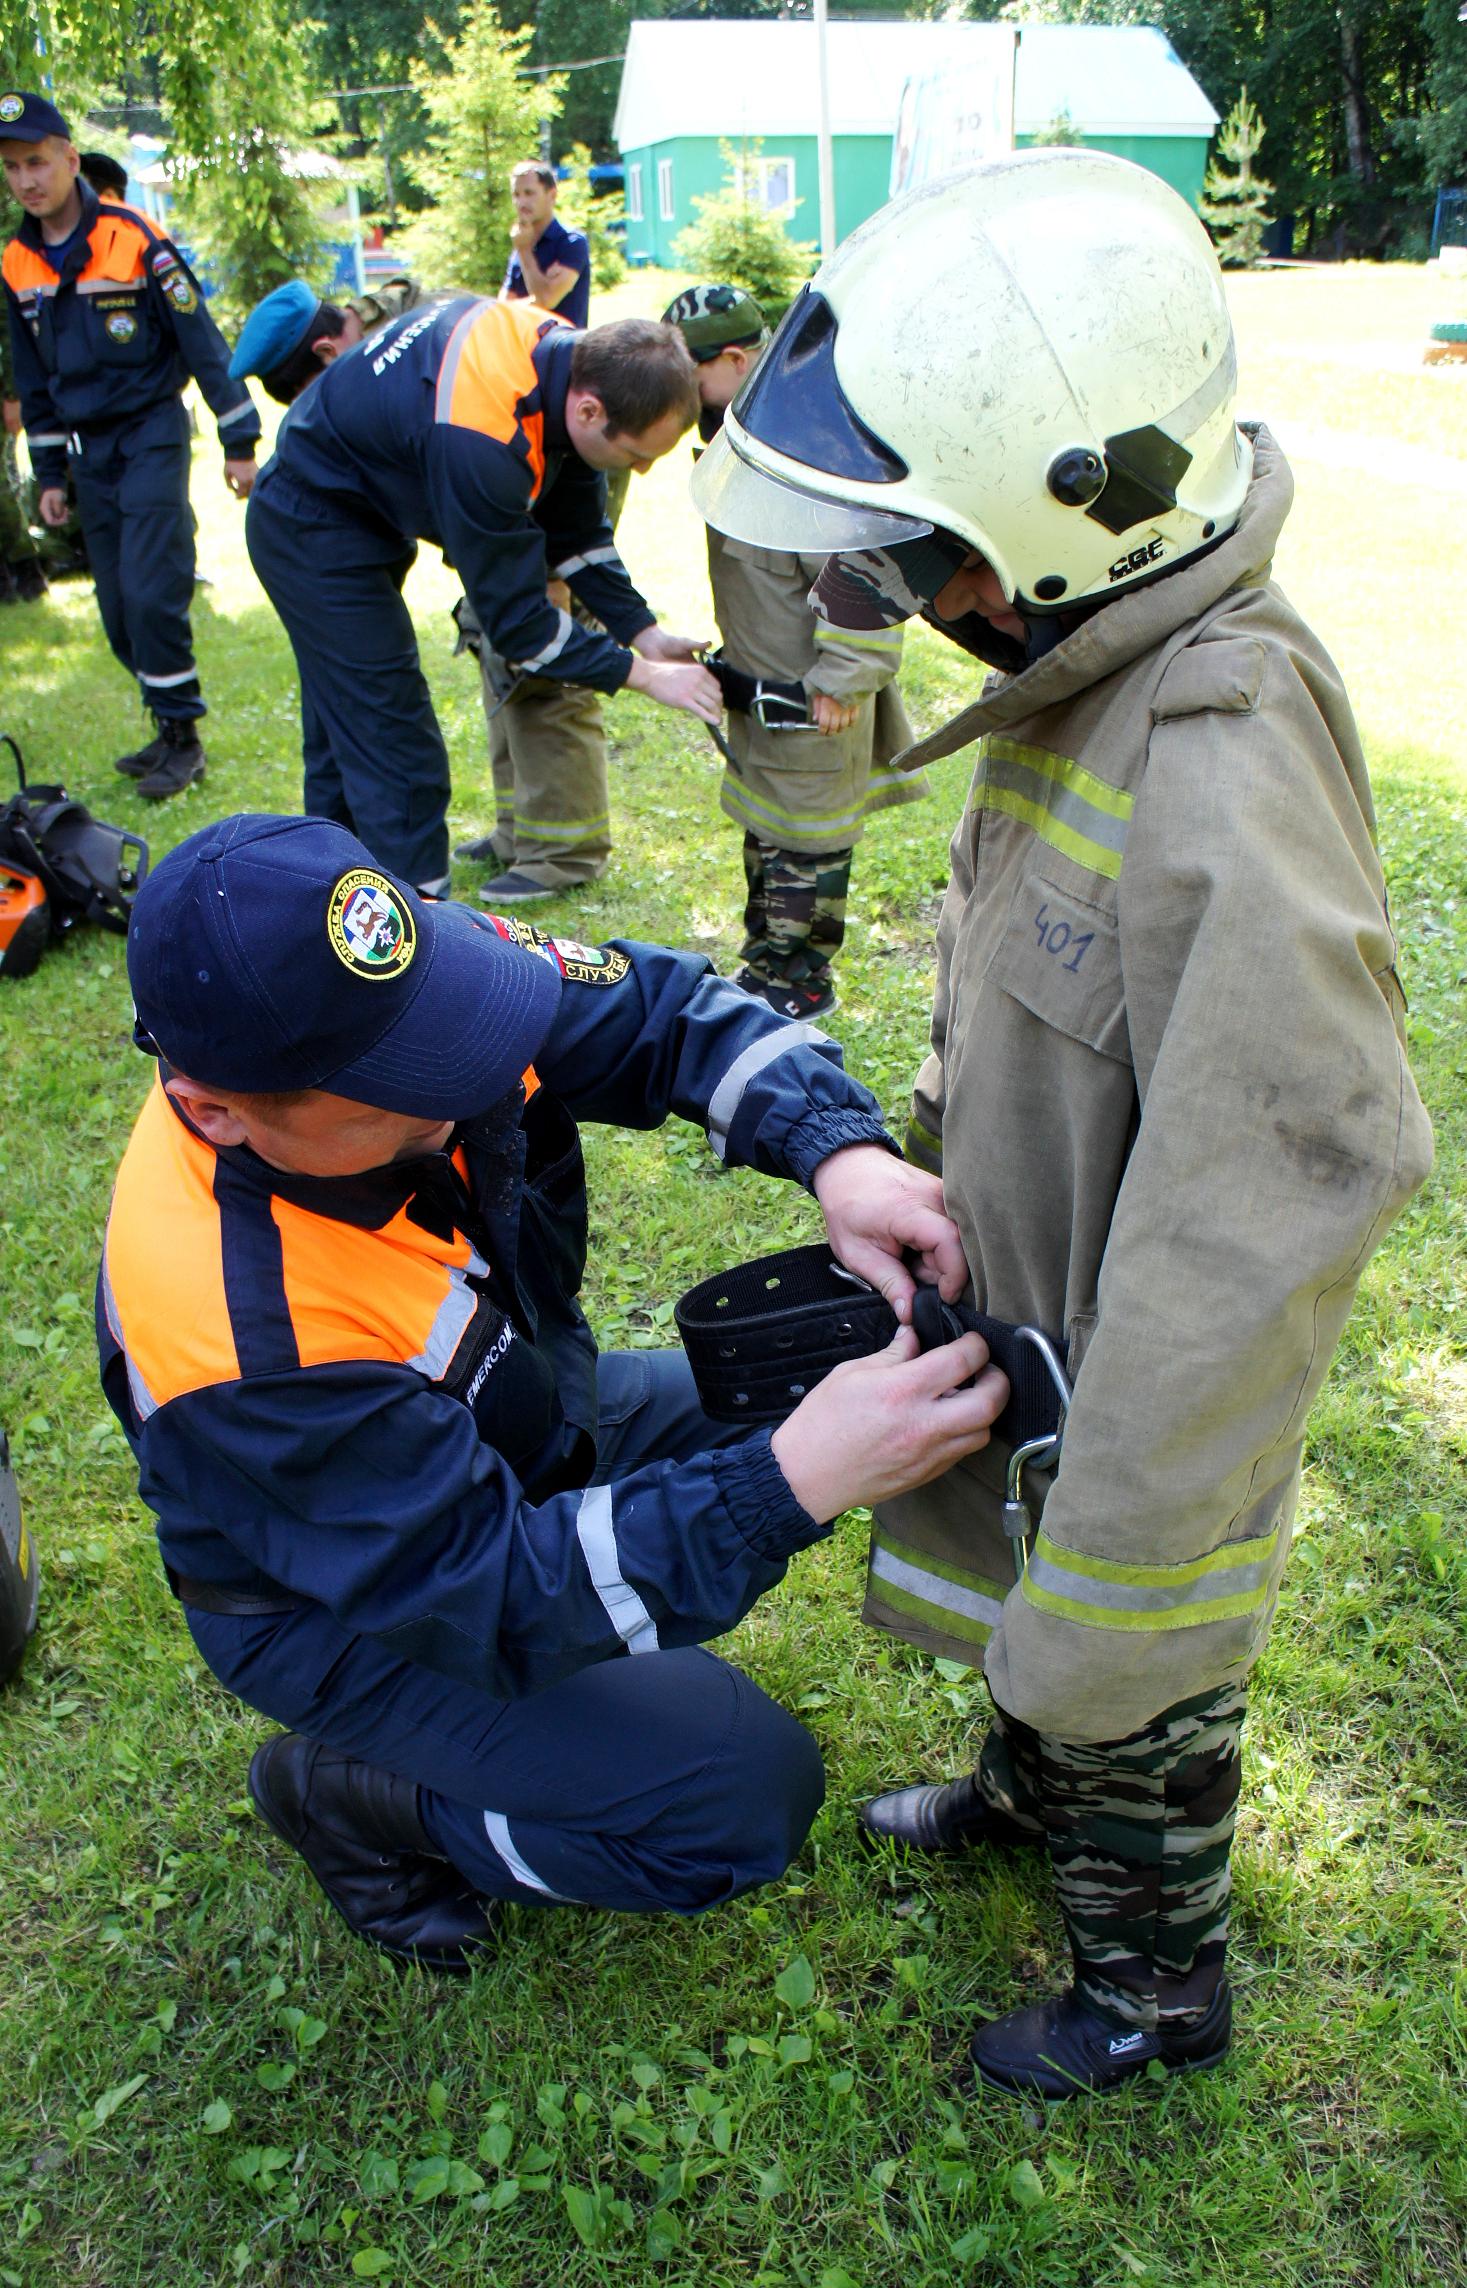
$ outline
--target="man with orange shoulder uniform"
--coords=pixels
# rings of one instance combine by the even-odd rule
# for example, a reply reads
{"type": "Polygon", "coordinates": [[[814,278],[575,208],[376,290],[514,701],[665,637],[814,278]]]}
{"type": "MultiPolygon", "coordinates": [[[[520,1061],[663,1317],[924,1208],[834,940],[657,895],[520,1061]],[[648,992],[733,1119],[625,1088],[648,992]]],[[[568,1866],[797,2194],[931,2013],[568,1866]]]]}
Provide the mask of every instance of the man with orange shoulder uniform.
{"type": "Polygon", "coordinates": [[[715,678],[696,660],[697,641],[664,632],[622,566],[605,513],[605,471],[643,471],[677,442],[698,414],[696,378],[681,338],[651,321],[625,320],[578,335],[534,305],[460,296],[404,315],[344,354],[290,407],[251,504],[247,530],[252,562],[291,635],[301,679],[307,810],[351,827],[379,860],[431,895],[447,888],[449,764],[400,588],[422,539],[438,545],[461,578],[507,691],[528,674],[611,692],[626,686],[714,723],[722,706],[715,678]],[[609,633],[592,633],[548,599],[547,581],[559,575],[609,633]]]}
{"type": "Polygon", "coordinates": [[[813,1191],[837,1255],[910,1321],[915,1273],[952,1296],[963,1268],[936,1178],[905,1165],[832,1040],[778,1017],[688,954],[631,942],[591,948],[415,893],[341,828],[321,820],[244,815],[204,829],[162,859],[135,902],[127,952],[140,1041],[160,1066],[116,1181],[97,1301],[104,1388],[133,1449],[169,1576],[202,1656],[227,1689],[283,1726],[254,1756],[249,1789],[263,1820],[299,1854],[357,1936],[431,1969],[464,1969],[489,1935],[483,1900],[694,1914],[778,1875],[799,1847],[823,1793],[815,1742],[741,1672],[698,1648],[727,1631],[846,1507],[916,1484],[983,1443],[1009,1392],[975,1333],[922,1354],[909,1323],[885,1350],[835,1368],[777,1429],[722,1425],[704,1414],[682,1352],[599,1353],[578,1299],[589,1237],[579,1120],[650,1129],[673,1113],[704,1127],[719,1157],[813,1191]]]}
{"type": "Polygon", "coordinates": [[[252,488],[259,417],[245,385],[229,377],[227,345],[203,304],[198,284],[174,244],[137,211],[96,193],[82,175],[67,123],[55,106],[35,93],[0,92],[0,164],[26,218],[3,252],[3,276],[15,374],[44,523],[64,525],[69,451],[89,561],[108,643],[138,683],[157,735],[116,764],[149,800],[174,795],[203,776],[206,761],[197,726],[206,711],[193,654],[190,615],[196,554],[189,500],[190,435],[180,390],[192,375],[217,418],[227,484],[241,498],[252,488]]]}

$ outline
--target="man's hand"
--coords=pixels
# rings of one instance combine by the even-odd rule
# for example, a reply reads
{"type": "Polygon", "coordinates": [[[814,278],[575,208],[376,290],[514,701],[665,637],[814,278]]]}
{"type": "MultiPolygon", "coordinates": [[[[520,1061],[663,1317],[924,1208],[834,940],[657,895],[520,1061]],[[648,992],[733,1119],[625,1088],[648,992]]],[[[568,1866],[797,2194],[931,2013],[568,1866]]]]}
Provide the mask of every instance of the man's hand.
{"type": "Polygon", "coordinates": [[[917,1257],[917,1276],[926,1284],[936,1284],[945,1302],[956,1302],[967,1284],[968,1273],[958,1229],[944,1209],[941,1180],[876,1145],[854,1145],[836,1152],[817,1168],[812,1187],[824,1213],[831,1246],[841,1262],[881,1292],[901,1322],[910,1322],[915,1281],[901,1257],[909,1250],[917,1257]]]}
{"type": "Polygon", "coordinates": [[[812,726],[822,734],[829,735],[845,731],[853,725],[859,712],[859,704],[855,702],[844,702],[819,691],[808,694],[812,726]]]}
{"type": "Polygon", "coordinates": [[[655,621],[631,640],[631,648],[644,659],[657,662],[677,662],[693,660],[710,648],[707,639],[680,636],[664,630],[655,621]]]}
{"type": "Polygon", "coordinates": [[[817,1522],[827,1522],[852,1506],[873,1504],[931,1481],[987,1442],[990,1426],[1006,1404],[1010,1387],[1001,1370],[987,1363],[987,1347],[975,1333],[921,1355],[912,1329],[902,1326],[887,1349],[835,1367],[775,1431],[770,1447],[796,1499],[817,1522]],[[978,1380],[970,1390],[959,1387],[977,1374],[978,1380]]]}
{"type": "Polygon", "coordinates": [[[13,436],[19,436],[22,426],[22,410],[18,399],[8,396],[0,400],[0,417],[3,421],[4,431],[13,436]]]}
{"type": "Polygon", "coordinates": [[[68,513],[67,495],[64,487],[47,487],[41,490],[39,497],[39,510],[42,522],[49,527],[58,528],[66,524],[68,513]]]}
{"type": "Polygon", "coordinates": [[[666,662],[636,658],[627,679],[626,688],[639,691],[665,705],[688,712],[704,722],[717,726],[721,720],[722,700],[717,681],[708,669],[695,661],[666,662]]]}
{"type": "Polygon", "coordinates": [[[256,463],[253,458],[226,458],[224,465],[225,480],[229,489],[237,498],[248,499],[257,475],[256,463]]]}

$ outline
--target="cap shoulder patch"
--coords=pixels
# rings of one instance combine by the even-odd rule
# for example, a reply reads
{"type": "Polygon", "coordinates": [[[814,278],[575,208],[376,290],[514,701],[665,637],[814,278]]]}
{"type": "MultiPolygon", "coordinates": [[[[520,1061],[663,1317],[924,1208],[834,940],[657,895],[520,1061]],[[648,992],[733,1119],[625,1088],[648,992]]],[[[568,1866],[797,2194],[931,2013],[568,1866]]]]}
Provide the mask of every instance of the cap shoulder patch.
{"type": "Polygon", "coordinates": [[[328,901],[326,923],[328,938],[337,957],[353,975],[374,980],[399,977],[410,965],[417,950],[416,921],[392,882],[374,869],[352,869],[337,880],[328,901]]]}
{"type": "Polygon", "coordinates": [[[25,108],[24,100],[18,93],[7,93],[0,97],[0,122],[10,123],[22,116],[25,108]]]}
{"type": "Polygon", "coordinates": [[[589,945],[567,938],[555,938],[529,923],[514,917],[489,915],[490,924],[501,937],[548,961],[568,981],[610,988],[623,981],[631,968],[629,956],[616,949],[589,945]]]}

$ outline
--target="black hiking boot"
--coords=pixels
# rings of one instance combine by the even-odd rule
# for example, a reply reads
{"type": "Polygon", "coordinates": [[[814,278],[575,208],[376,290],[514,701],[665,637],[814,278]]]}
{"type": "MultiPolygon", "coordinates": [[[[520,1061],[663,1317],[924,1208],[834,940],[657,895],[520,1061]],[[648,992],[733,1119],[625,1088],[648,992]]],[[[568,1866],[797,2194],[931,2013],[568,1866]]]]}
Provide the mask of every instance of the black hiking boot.
{"type": "Polygon", "coordinates": [[[491,1936],[484,1905],[437,1849],[422,1822],[416,1784],[292,1733],[283,1733],[266,1742],[251,1759],[248,1790],[259,1816],[302,1857],[319,1886],[354,1934],[413,1966],[445,1973],[465,1973],[491,1936]]]}
{"type": "Polygon", "coordinates": [[[152,744],[162,750],[144,774],[138,776],[138,793],[147,800],[163,800],[179,793],[205,777],[206,756],[193,719],[162,718],[159,724],[158,739],[152,744]]]}
{"type": "Polygon", "coordinates": [[[1231,1995],[1224,1978],[1205,2016],[1194,2025],[1145,2031],[1122,2028],[1084,2002],[1073,1987],[1056,1998],[1013,2011],[980,2027],[970,2043],[970,2056],[982,2081],[991,2087],[1053,2101],[1109,2090],[1140,2074],[1156,2059],[1169,2071],[1190,2072],[1217,2066],[1227,2053],[1231,2037],[1231,1995]]]}
{"type": "Polygon", "coordinates": [[[915,1852],[936,1855],[955,1855],[984,1842],[1004,1848],[1043,1846],[1045,1839],[1040,1831],[1027,1829],[989,1804],[981,1794],[975,1773],[944,1784],[919,1784],[886,1793],[861,1805],[857,1812],[859,1838],[870,1847],[888,1840],[915,1852]]]}

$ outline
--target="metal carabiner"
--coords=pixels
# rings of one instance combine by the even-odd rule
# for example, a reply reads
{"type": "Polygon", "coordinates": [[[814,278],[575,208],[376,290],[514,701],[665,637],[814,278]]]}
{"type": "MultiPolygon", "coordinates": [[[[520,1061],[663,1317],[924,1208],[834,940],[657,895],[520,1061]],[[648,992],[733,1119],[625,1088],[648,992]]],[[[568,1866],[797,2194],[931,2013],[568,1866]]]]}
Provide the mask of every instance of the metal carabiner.
{"type": "Polygon", "coordinates": [[[1009,1457],[1002,1517],[1004,1530],[1013,1544],[1016,1581],[1023,1581],[1027,1563],[1027,1539],[1033,1528],[1033,1520],[1023,1493],[1023,1474],[1027,1465],[1052,1469],[1061,1455],[1068,1412],[1073,1393],[1071,1382],[1050,1338],[1040,1329],[1024,1325],[1015,1331],[1036,1349],[1049,1374],[1059,1399],[1059,1415],[1054,1431],[1029,1440],[1014,1448],[1009,1457]]]}

